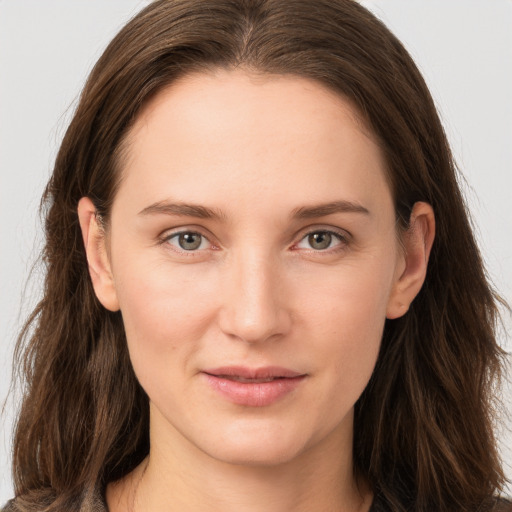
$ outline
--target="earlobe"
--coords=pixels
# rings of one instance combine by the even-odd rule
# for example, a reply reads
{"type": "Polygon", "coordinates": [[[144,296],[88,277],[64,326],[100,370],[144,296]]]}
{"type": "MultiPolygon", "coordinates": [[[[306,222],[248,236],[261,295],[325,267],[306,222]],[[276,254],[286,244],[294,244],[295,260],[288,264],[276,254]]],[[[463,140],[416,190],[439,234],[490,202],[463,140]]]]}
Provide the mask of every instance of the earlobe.
{"type": "Polygon", "coordinates": [[[410,305],[422,287],[426,276],[428,262],[435,235],[435,218],[432,206],[424,202],[417,202],[412,209],[409,226],[403,237],[404,264],[395,282],[388,304],[386,316],[390,319],[401,317],[408,311],[410,305]]]}
{"type": "Polygon", "coordinates": [[[87,196],[80,199],[78,206],[78,216],[88,263],[89,272],[96,295],[98,299],[107,310],[114,311],[119,311],[119,305],[110,263],[107,251],[105,234],[103,229],[98,220],[95,206],[87,196]]]}

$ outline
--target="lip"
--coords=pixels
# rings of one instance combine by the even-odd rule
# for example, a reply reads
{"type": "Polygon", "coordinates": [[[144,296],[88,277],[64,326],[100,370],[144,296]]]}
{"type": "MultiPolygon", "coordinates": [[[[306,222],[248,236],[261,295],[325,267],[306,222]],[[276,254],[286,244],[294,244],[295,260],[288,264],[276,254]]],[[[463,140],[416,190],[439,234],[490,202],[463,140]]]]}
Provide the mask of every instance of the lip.
{"type": "Polygon", "coordinates": [[[203,370],[202,374],[211,388],[233,403],[250,407],[260,407],[267,406],[283,398],[297,388],[307,375],[286,368],[274,366],[251,368],[239,366],[229,366],[203,370]]]}

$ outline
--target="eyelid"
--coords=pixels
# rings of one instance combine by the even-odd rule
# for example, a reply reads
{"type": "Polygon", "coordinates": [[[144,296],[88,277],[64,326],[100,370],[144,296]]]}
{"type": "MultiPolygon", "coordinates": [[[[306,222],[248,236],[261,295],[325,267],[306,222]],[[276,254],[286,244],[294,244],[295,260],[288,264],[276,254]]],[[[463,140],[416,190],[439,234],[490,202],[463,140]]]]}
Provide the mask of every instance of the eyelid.
{"type": "MultiPolygon", "coordinates": [[[[351,242],[352,236],[349,232],[343,229],[331,226],[309,226],[300,231],[298,235],[294,237],[297,241],[292,244],[291,250],[299,250],[295,247],[311,234],[318,233],[329,233],[338,239],[341,242],[333,248],[322,250],[316,250],[311,247],[310,252],[317,253],[329,253],[338,250],[342,250],[351,242]]],[[[181,226],[165,230],[158,238],[159,244],[163,245],[172,238],[184,233],[197,234],[204,238],[211,246],[206,249],[200,249],[188,251],[182,250],[176,246],[172,246],[172,250],[181,254],[188,256],[193,256],[199,253],[203,253],[208,250],[217,250],[221,247],[212,241],[213,235],[204,233],[205,229],[199,226],[181,226]]]]}
{"type": "Polygon", "coordinates": [[[319,254],[322,253],[331,253],[337,250],[343,250],[350,243],[352,236],[349,232],[340,228],[336,228],[331,226],[310,226],[304,230],[302,230],[298,236],[298,241],[293,244],[292,249],[299,250],[295,247],[313,233],[327,233],[332,235],[338,239],[341,243],[334,247],[323,250],[316,250],[312,248],[309,249],[310,252],[319,254]]]}
{"type": "Polygon", "coordinates": [[[204,229],[197,226],[181,226],[179,227],[166,230],[157,238],[160,245],[166,244],[176,252],[190,257],[209,250],[217,250],[219,247],[211,241],[212,236],[205,234],[204,229]],[[167,242],[171,239],[185,233],[190,234],[196,234],[204,238],[211,246],[207,248],[187,251],[167,242]]]}

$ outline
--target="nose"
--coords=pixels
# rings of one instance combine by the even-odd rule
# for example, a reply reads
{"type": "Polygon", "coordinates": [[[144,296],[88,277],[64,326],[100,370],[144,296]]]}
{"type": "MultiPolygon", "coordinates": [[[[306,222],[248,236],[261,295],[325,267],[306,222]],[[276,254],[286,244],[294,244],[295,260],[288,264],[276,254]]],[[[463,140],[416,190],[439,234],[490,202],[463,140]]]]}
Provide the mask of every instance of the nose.
{"type": "Polygon", "coordinates": [[[229,336],[249,343],[260,342],[284,336],[291,328],[291,315],[289,310],[285,287],[277,265],[268,258],[245,254],[241,254],[231,262],[227,270],[223,285],[222,296],[222,305],[219,315],[219,324],[222,331],[229,336]]]}

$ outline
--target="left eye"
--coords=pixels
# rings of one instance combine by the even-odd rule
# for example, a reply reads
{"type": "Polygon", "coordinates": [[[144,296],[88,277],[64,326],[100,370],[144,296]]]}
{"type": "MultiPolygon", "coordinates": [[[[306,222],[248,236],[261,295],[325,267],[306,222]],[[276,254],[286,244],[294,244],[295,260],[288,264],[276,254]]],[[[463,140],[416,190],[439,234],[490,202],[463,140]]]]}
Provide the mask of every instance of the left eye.
{"type": "Polygon", "coordinates": [[[322,251],[337,246],[341,244],[345,241],[343,237],[339,234],[333,232],[327,231],[317,231],[307,234],[297,245],[297,247],[303,249],[313,249],[316,251],[322,251]]]}
{"type": "Polygon", "coordinates": [[[176,233],[167,238],[167,242],[181,250],[186,251],[194,251],[207,248],[208,244],[207,240],[204,236],[199,233],[193,232],[179,232],[181,233],[176,233]]]}

